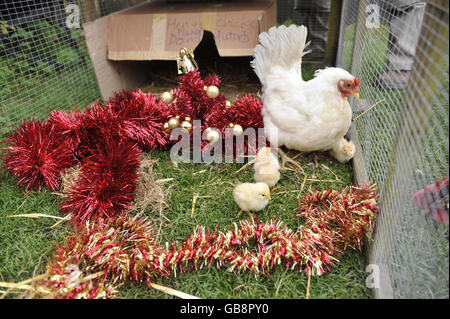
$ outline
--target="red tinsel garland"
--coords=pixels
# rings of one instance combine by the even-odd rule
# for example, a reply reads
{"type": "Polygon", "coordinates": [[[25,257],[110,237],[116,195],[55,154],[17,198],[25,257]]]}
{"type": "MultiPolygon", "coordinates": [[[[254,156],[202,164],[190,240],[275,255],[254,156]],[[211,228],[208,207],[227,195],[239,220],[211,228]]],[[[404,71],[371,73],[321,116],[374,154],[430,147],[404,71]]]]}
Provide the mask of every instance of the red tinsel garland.
{"type": "Polygon", "coordinates": [[[2,159],[4,163],[4,167],[10,171],[13,176],[17,177],[17,182],[25,187],[26,191],[33,189],[40,191],[44,186],[53,191],[59,188],[61,181],[61,174],[64,170],[73,166],[75,162],[70,147],[49,122],[40,122],[32,119],[29,121],[22,121],[21,126],[16,130],[6,136],[4,140],[6,146],[6,152],[2,154],[2,159]]]}
{"type": "Polygon", "coordinates": [[[51,112],[48,118],[48,122],[53,126],[55,131],[66,141],[68,147],[79,160],[86,156],[83,149],[85,146],[87,138],[89,131],[84,122],[85,113],[76,110],[68,112],[55,111],[51,112]]]}
{"type": "MultiPolygon", "coordinates": [[[[243,220],[225,232],[218,231],[210,232],[207,228],[198,226],[186,240],[180,243],[174,242],[161,245],[155,240],[155,234],[152,224],[146,219],[134,217],[128,214],[107,219],[98,219],[79,225],[63,247],[59,247],[47,268],[51,279],[41,283],[46,287],[61,286],[60,296],[68,297],[63,270],[70,264],[83,268],[83,276],[102,271],[103,277],[98,281],[104,286],[120,284],[127,280],[142,281],[148,282],[162,276],[167,277],[178,270],[182,272],[200,268],[204,265],[209,266],[213,263],[219,268],[226,267],[231,271],[247,271],[255,274],[262,273],[268,274],[274,266],[282,266],[292,269],[304,269],[308,273],[320,275],[338,261],[337,256],[347,247],[356,248],[355,243],[360,243],[373,227],[373,221],[377,211],[375,207],[378,194],[375,185],[360,187],[350,187],[343,191],[312,192],[306,195],[299,208],[299,215],[305,218],[305,224],[293,231],[279,221],[273,220],[267,223],[255,219],[243,220]],[[250,242],[255,242],[256,250],[251,250],[248,246],[250,242]],[[315,213],[310,216],[306,213],[312,209],[315,213]],[[354,227],[347,225],[345,221],[350,221],[354,227]],[[324,202],[328,205],[319,208],[324,202]]],[[[87,291],[82,288],[84,298],[87,291]]]]}
{"type": "MultiPolygon", "coordinates": [[[[222,94],[215,98],[208,97],[204,87],[221,84],[218,76],[208,75],[203,81],[197,69],[179,77],[179,88],[173,90],[175,100],[170,107],[151,94],[145,94],[141,90],[116,93],[106,104],[95,103],[83,112],[76,110],[68,112],[53,111],[46,122],[23,122],[21,127],[5,138],[5,142],[8,146],[3,157],[4,165],[13,175],[18,177],[18,182],[28,189],[34,188],[39,191],[44,186],[55,191],[59,186],[60,174],[63,170],[75,164],[73,157],[82,163],[89,157],[102,150],[108,141],[116,140],[116,142],[123,140],[134,142],[143,150],[156,149],[164,150],[176,141],[170,141],[170,136],[164,129],[163,124],[171,118],[178,115],[183,119],[188,116],[193,120],[202,120],[201,131],[209,127],[216,128],[222,132],[222,138],[237,139],[224,131],[231,123],[240,125],[245,129],[250,127],[255,128],[262,128],[261,102],[251,94],[237,99],[231,109],[226,107],[226,97],[222,94]]],[[[243,144],[233,143],[233,150],[223,150],[235,157],[239,154],[256,153],[257,149],[255,145],[249,145],[246,139],[243,144]]],[[[202,141],[202,149],[207,145],[208,141],[202,141]]]]}
{"type": "MultiPolygon", "coordinates": [[[[143,150],[158,149],[164,150],[169,143],[169,134],[164,131],[163,125],[169,109],[166,104],[151,94],[145,94],[140,90],[135,91],[124,91],[116,94],[108,102],[104,108],[116,118],[118,119],[120,129],[116,133],[123,138],[132,140],[140,146],[143,150]]],[[[115,124],[110,122],[109,125],[115,124]]]]}
{"type": "Polygon", "coordinates": [[[233,107],[229,109],[230,116],[229,118],[233,123],[237,123],[241,125],[245,128],[253,128],[255,129],[264,127],[263,119],[262,114],[262,103],[258,98],[251,94],[242,97],[236,100],[233,107]]]}
{"type": "Polygon", "coordinates": [[[84,222],[87,219],[103,217],[110,217],[116,214],[120,214],[127,209],[131,208],[130,204],[133,200],[137,183],[138,177],[136,172],[140,164],[139,157],[141,152],[137,146],[131,142],[123,140],[118,142],[112,140],[107,142],[105,146],[100,148],[96,152],[86,159],[81,167],[81,173],[80,177],[76,182],[76,186],[70,190],[65,202],[62,206],[62,212],[74,215],[72,220],[84,222]]]}

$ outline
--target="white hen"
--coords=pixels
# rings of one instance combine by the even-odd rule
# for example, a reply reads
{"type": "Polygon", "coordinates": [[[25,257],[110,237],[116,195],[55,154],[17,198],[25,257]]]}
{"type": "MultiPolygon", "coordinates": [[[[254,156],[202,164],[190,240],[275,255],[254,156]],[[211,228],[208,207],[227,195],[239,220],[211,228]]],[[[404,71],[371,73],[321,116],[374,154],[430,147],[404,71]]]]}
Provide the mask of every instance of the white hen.
{"type": "MultiPolygon", "coordinates": [[[[315,72],[315,76],[312,80],[304,81],[301,74],[301,63],[302,57],[305,53],[307,30],[305,26],[291,25],[287,26],[274,27],[259,35],[259,43],[254,50],[254,59],[251,64],[260,80],[262,85],[263,118],[266,136],[273,136],[274,129],[278,129],[278,141],[271,140],[272,145],[280,147],[284,145],[288,148],[303,151],[322,151],[333,150],[332,155],[336,154],[343,143],[343,139],[351,124],[352,111],[346,98],[351,94],[358,98],[359,80],[348,72],[340,68],[326,68],[315,72]]],[[[343,157],[338,157],[338,161],[343,161],[343,157]]],[[[344,161],[350,160],[347,155],[344,161]]]]}

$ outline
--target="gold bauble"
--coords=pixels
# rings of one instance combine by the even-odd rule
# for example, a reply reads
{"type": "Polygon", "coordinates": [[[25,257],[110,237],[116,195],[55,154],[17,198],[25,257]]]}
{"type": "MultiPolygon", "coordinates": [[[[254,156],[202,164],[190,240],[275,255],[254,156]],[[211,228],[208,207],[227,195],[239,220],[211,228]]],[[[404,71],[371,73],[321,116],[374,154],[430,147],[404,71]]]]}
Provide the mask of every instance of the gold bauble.
{"type": "Polygon", "coordinates": [[[214,143],[218,141],[220,139],[220,135],[218,131],[213,129],[207,128],[206,131],[207,132],[206,137],[207,141],[211,142],[209,143],[214,143]]]}
{"type": "Polygon", "coordinates": [[[212,85],[207,88],[206,93],[209,98],[216,98],[219,94],[219,88],[216,86],[212,85]]]}
{"type": "Polygon", "coordinates": [[[191,120],[191,118],[189,117],[185,117],[185,121],[190,122],[191,120]]]}
{"type": "Polygon", "coordinates": [[[168,124],[168,125],[171,129],[175,129],[175,128],[179,127],[180,123],[179,118],[179,116],[175,117],[173,117],[169,119],[168,124]]]}
{"type": "Polygon", "coordinates": [[[172,103],[172,102],[174,98],[173,94],[171,92],[165,91],[167,92],[163,92],[161,96],[161,100],[165,103],[168,104],[172,103]]]}
{"type": "Polygon", "coordinates": [[[228,100],[227,100],[225,105],[227,109],[228,108],[231,108],[232,107],[232,103],[228,100]]]}
{"type": "Polygon", "coordinates": [[[165,122],[163,126],[164,130],[168,133],[172,132],[171,131],[171,129],[168,122],[165,122]]]}
{"type": "Polygon", "coordinates": [[[235,124],[233,128],[233,135],[238,136],[242,135],[243,133],[243,129],[241,125],[237,124],[235,124]]]}
{"type": "Polygon", "coordinates": [[[229,125],[230,128],[233,128],[234,126],[233,122],[232,124],[231,122],[229,125]]]}
{"type": "Polygon", "coordinates": [[[205,91],[208,89],[208,86],[205,85],[203,88],[205,91]]]}
{"type": "Polygon", "coordinates": [[[181,48],[179,52],[180,56],[182,56],[186,55],[188,51],[187,50],[186,48],[181,48]]]}
{"type": "Polygon", "coordinates": [[[190,132],[192,128],[192,124],[188,121],[184,121],[182,122],[180,127],[184,129],[189,132],[189,130],[190,132]]]}

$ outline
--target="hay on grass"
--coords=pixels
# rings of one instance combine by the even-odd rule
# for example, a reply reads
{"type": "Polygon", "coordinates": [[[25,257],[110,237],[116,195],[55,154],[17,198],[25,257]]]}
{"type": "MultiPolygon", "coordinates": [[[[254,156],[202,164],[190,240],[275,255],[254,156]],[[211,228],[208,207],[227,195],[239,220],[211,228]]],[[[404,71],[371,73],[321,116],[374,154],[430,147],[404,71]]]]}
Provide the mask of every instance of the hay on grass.
{"type": "Polygon", "coordinates": [[[149,208],[152,210],[161,214],[164,209],[168,207],[167,200],[169,196],[169,189],[163,186],[164,182],[170,181],[170,179],[161,180],[157,178],[153,170],[154,165],[158,163],[158,160],[151,159],[150,155],[143,153],[141,156],[141,163],[138,172],[139,178],[138,185],[135,196],[134,208],[138,213],[142,213],[149,208]]]}
{"type": "Polygon", "coordinates": [[[81,171],[81,166],[77,164],[77,165],[74,166],[64,171],[62,175],[61,190],[63,194],[68,194],[70,190],[74,188],[76,186],[76,182],[79,178],[81,171]]]}
{"type": "MultiPolygon", "coordinates": [[[[138,213],[143,213],[148,208],[152,209],[153,211],[160,212],[167,207],[168,189],[164,188],[163,184],[172,179],[157,179],[153,171],[153,167],[159,160],[152,160],[149,154],[141,154],[141,162],[138,171],[139,179],[134,202],[134,210],[138,210],[138,213]]],[[[76,186],[76,183],[79,178],[81,173],[81,168],[79,164],[66,170],[62,175],[61,192],[68,195],[68,192],[76,186]]]]}

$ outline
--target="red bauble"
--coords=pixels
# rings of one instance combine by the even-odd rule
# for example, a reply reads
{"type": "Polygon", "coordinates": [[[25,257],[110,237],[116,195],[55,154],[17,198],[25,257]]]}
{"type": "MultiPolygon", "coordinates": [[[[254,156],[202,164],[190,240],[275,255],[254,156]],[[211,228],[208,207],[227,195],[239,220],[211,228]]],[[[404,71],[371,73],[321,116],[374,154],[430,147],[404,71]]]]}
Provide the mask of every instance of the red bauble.
{"type": "Polygon", "coordinates": [[[25,187],[26,192],[33,188],[39,191],[44,187],[54,191],[59,188],[61,181],[61,172],[74,165],[74,158],[70,147],[66,142],[57,132],[49,122],[40,122],[32,119],[29,121],[22,121],[21,126],[17,129],[5,137],[4,141],[7,146],[5,154],[2,157],[5,167],[10,171],[13,176],[17,177],[17,182],[25,187]]]}

